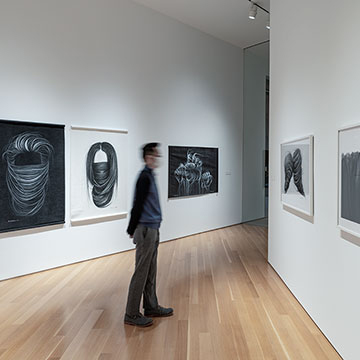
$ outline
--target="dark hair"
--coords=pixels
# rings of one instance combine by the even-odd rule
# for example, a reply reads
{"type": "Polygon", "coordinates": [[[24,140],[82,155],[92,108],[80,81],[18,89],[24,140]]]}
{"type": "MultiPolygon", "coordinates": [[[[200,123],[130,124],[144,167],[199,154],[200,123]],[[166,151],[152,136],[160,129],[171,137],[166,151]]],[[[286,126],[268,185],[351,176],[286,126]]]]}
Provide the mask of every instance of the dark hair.
{"type": "Polygon", "coordinates": [[[34,215],[40,211],[45,202],[49,181],[50,163],[54,151],[53,147],[48,140],[38,133],[24,132],[12,138],[4,150],[2,157],[7,163],[6,182],[10,196],[10,204],[13,211],[17,216],[30,216],[34,215]],[[39,163],[33,164],[17,164],[17,158],[22,155],[28,155],[33,153],[39,155],[39,163]]]}
{"type": "Polygon", "coordinates": [[[159,146],[159,143],[153,142],[154,143],[149,143],[143,146],[142,150],[143,154],[143,158],[145,161],[145,156],[148,155],[152,155],[157,147],[159,146]]]}
{"type": "Polygon", "coordinates": [[[108,142],[99,142],[92,145],[88,152],[86,165],[87,177],[88,183],[92,186],[92,196],[94,204],[99,208],[103,208],[109,205],[112,199],[115,186],[117,185],[118,177],[117,156],[114,147],[108,142]],[[107,162],[95,163],[94,161],[96,153],[100,150],[105,152],[107,156],[107,162]]]}

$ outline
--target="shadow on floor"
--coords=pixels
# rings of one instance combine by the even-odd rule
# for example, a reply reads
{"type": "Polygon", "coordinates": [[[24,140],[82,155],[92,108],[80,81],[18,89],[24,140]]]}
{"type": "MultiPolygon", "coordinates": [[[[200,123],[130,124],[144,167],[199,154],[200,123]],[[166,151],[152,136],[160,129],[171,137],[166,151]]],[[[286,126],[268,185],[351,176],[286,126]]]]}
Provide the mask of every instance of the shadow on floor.
{"type": "Polygon", "coordinates": [[[263,218],[252,221],[244,223],[247,225],[258,226],[264,227],[268,227],[268,217],[263,218]]]}

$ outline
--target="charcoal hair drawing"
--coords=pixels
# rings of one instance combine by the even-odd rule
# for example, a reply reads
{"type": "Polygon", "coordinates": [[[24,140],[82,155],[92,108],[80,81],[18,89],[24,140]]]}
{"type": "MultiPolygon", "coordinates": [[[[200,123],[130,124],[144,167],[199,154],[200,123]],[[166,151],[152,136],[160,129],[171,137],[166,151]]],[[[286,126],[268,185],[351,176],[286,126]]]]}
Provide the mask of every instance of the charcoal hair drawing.
{"type": "Polygon", "coordinates": [[[64,125],[22,121],[0,120],[0,232],[14,231],[58,224],[63,224],[65,219],[65,167],[64,154],[65,150],[64,131],[64,125]]]}
{"type": "Polygon", "coordinates": [[[300,149],[297,148],[293,153],[294,154],[288,153],[285,157],[284,162],[285,180],[284,187],[284,191],[286,194],[289,188],[292,177],[298,192],[305,197],[305,194],[302,179],[302,157],[300,149]]]}
{"type": "Polygon", "coordinates": [[[343,218],[360,224],[360,200],[359,202],[360,194],[360,152],[354,152],[350,153],[342,153],[341,164],[341,217],[343,218]]]}
{"type": "Polygon", "coordinates": [[[198,195],[213,193],[218,191],[217,185],[218,171],[218,148],[183,147],[169,146],[169,197],[178,197],[198,195]]]}
{"type": "Polygon", "coordinates": [[[200,157],[202,155],[188,149],[187,155],[187,159],[186,163],[181,163],[174,173],[179,185],[178,190],[178,196],[188,196],[194,194],[201,194],[208,193],[212,182],[213,181],[213,177],[210,172],[202,172],[203,163],[200,157]]]}
{"type": "Polygon", "coordinates": [[[286,194],[288,191],[293,174],[293,159],[291,153],[288,153],[285,157],[284,163],[285,177],[285,181],[284,190],[286,194]]]}
{"type": "Polygon", "coordinates": [[[113,197],[114,190],[118,181],[118,169],[116,152],[113,146],[107,142],[98,142],[93,144],[89,150],[87,156],[86,167],[87,177],[90,193],[91,191],[93,202],[98,208],[102,208],[106,207],[110,204],[113,197]],[[102,150],[107,156],[107,161],[103,162],[95,162],[95,156],[97,152],[102,150]]]}
{"type": "Polygon", "coordinates": [[[4,150],[2,156],[7,165],[6,178],[6,182],[10,197],[10,205],[12,210],[16,216],[31,216],[37,214],[43,206],[46,198],[49,184],[49,170],[50,164],[54,150],[52,145],[41,134],[34,132],[24,132],[12,138],[4,150]]]}

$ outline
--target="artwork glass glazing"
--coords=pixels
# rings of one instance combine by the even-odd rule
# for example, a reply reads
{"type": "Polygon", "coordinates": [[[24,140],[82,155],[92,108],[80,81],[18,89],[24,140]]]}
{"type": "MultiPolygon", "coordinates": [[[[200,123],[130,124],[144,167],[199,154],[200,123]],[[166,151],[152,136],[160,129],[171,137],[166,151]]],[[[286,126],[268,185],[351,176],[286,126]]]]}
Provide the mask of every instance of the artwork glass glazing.
{"type": "Polygon", "coordinates": [[[108,130],[76,127],[72,127],[71,138],[71,221],[73,222],[126,214],[127,152],[127,132],[119,130],[108,130]]]}
{"type": "Polygon", "coordinates": [[[169,176],[168,198],[191,196],[201,195],[218,192],[218,148],[199,147],[169,146],[169,176]]]}
{"type": "Polygon", "coordinates": [[[313,216],[313,136],[308,137],[281,144],[281,200],[283,204],[298,211],[302,212],[309,216],[313,216]]]}
{"type": "Polygon", "coordinates": [[[27,122],[0,120],[0,209],[1,213],[0,222],[0,231],[10,231],[64,223],[65,213],[64,137],[64,125],[58,125],[27,122]]]}
{"type": "Polygon", "coordinates": [[[341,229],[349,233],[359,237],[360,235],[360,125],[340,130],[338,134],[338,171],[339,175],[338,184],[339,188],[338,189],[338,224],[341,229]]]}

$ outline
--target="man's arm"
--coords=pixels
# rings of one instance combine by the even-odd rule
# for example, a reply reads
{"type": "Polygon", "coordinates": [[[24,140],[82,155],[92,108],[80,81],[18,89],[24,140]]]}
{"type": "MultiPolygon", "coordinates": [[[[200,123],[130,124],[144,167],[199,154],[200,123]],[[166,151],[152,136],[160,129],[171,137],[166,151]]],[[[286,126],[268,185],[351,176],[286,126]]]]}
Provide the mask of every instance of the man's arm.
{"type": "Polygon", "coordinates": [[[128,228],[127,229],[127,233],[132,237],[139,222],[143,208],[145,200],[149,192],[150,184],[150,179],[145,173],[141,173],[136,185],[135,198],[134,204],[131,212],[131,216],[128,228]]]}

